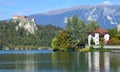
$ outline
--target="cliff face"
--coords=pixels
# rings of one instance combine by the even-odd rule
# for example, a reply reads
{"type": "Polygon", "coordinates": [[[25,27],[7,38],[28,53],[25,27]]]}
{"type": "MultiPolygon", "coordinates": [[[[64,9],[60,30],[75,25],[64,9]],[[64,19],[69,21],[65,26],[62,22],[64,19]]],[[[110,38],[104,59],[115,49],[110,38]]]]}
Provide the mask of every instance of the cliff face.
{"type": "Polygon", "coordinates": [[[17,31],[19,28],[23,28],[30,33],[32,34],[36,33],[34,32],[38,30],[38,28],[37,27],[34,19],[30,19],[25,17],[20,17],[12,19],[15,20],[13,21],[18,23],[19,24],[15,27],[17,31]]]}

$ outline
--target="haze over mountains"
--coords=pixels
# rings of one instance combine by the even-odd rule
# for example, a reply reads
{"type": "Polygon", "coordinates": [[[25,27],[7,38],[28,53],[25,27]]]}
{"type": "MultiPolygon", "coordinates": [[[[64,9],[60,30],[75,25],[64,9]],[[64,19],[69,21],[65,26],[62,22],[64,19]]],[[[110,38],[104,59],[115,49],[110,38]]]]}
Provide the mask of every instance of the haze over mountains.
{"type": "Polygon", "coordinates": [[[62,9],[58,10],[54,10],[46,13],[42,13],[30,15],[31,18],[35,18],[37,24],[46,24],[44,25],[50,24],[60,27],[64,28],[67,25],[64,22],[65,18],[71,17],[76,14],[80,19],[85,21],[86,23],[90,20],[97,20],[101,27],[105,29],[113,28],[116,27],[116,24],[120,24],[120,5],[107,5],[103,4],[105,5],[101,4],[103,5],[95,5],[97,6],[89,5],[84,5],[75,7],[62,9]]]}

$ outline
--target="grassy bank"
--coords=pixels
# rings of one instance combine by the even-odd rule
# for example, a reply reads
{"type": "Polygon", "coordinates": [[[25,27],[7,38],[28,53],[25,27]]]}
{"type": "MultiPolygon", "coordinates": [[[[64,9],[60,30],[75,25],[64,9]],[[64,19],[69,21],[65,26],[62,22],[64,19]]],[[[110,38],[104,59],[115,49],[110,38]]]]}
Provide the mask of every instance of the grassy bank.
{"type": "Polygon", "coordinates": [[[104,48],[105,47],[99,48],[97,48],[97,49],[92,46],[90,47],[84,48],[77,50],[80,52],[110,52],[112,51],[104,48]]]}

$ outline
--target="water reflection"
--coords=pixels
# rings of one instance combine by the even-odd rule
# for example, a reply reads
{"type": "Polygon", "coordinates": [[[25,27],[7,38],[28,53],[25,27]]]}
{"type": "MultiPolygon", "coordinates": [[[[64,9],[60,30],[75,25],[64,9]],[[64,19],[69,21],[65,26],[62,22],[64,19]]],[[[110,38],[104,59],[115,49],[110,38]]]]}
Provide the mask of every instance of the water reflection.
{"type": "MultiPolygon", "coordinates": [[[[26,60],[21,62],[25,65],[19,66],[19,64],[18,64],[18,68],[16,68],[16,72],[18,70],[21,71],[18,69],[22,69],[27,72],[28,72],[32,70],[34,72],[35,72],[36,69],[37,71],[37,67],[35,61],[34,54],[28,55],[29,54],[25,55],[24,60],[26,60]],[[23,67],[24,68],[19,68],[19,67],[23,67]]],[[[19,63],[19,61],[20,60],[15,60],[18,61],[17,63],[19,63]]],[[[20,62],[20,64],[21,64],[21,63],[20,62]]]]}
{"type": "Polygon", "coordinates": [[[65,61],[65,64],[63,61],[63,64],[61,63],[62,66],[61,67],[62,69],[66,69],[66,72],[118,72],[120,71],[119,69],[120,65],[119,62],[120,64],[120,59],[118,58],[119,56],[117,55],[120,55],[120,53],[111,53],[107,52],[103,53],[105,52],[99,53],[101,52],[95,52],[81,53],[77,52],[79,53],[74,53],[70,54],[72,53],[68,54],[70,53],[65,54],[63,53],[61,54],[57,53],[52,54],[53,67],[54,65],[55,69],[58,65],[59,67],[58,63],[55,63],[56,60],[65,61]],[[116,59],[117,61],[112,60],[112,59],[116,59]],[[62,54],[65,55],[63,57],[62,54]],[[60,56],[61,55],[61,58],[60,56]],[[114,67],[116,68],[113,68],[114,67]]]}
{"type": "Polygon", "coordinates": [[[110,55],[109,57],[110,53],[107,52],[103,53],[96,52],[90,53],[89,51],[88,56],[88,60],[89,68],[89,72],[94,72],[92,71],[97,72],[111,72],[109,71],[110,69],[110,55]]]}
{"type": "Polygon", "coordinates": [[[7,72],[5,71],[10,72],[120,72],[120,59],[119,57],[120,53],[111,53],[107,52],[103,53],[97,52],[90,52],[86,53],[74,52],[71,53],[67,52],[51,52],[53,53],[48,53],[44,54],[40,53],[24,54],[0,54],[0,72],[7,72]]]}
{"type": "Polygon", "coordinates": [[[88,56],[88,60],[89,72],[94,72],[92,71],[97,72],[101,71],[100,70],[99,67],[100,69],[99,64],[99,52],[90,53],[89,51],[88,56]]]}

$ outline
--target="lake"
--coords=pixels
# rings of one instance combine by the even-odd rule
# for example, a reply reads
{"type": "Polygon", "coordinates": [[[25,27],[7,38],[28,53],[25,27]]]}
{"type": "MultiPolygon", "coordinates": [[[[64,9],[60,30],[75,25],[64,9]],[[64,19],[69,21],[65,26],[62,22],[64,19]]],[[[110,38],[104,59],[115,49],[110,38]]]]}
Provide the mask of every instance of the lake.
{"type": "Polygon", "coordinates": [[[53,52],[50,50],[35,50],[29,51],[25,50],[27,51],[0,51],[0,72],[120,72],[120,53],[118,52],[104,52],[102,53],[98,52],[87,52],[83,53],[77,52],[53,52]]]}

